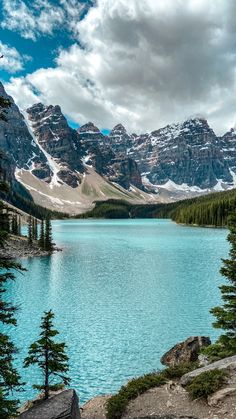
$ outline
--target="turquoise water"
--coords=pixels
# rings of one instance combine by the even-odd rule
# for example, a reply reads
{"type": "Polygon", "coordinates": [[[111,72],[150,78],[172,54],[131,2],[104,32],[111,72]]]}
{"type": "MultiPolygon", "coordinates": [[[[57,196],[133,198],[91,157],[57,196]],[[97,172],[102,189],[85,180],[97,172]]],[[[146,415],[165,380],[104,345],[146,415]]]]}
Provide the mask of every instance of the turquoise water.
{"type": "Polygon", "coordinates": [[[21,306],[17,315],[18,325],[17,329],[11,328],[10,332],[20,351],[17,363],[24,379],[27,383],[22,399],[30,398],[34,393],[30,385],[38,381],[38,369],[24,370],[21,363],[26,354],[28,345],[38,337],[40,318],[43,311],[51,308],[56,314],[55,323],[60,332],[60,339],[67,342],[70,361],[71,386],[77,389],[82,402],[98,394],[114,392],[130,378],[160,368],[160,356],[173,345],[191,335],[211,335],[214,339],[218,333],[211,327],[212,318],[207,310],[221,301],[218,285],[223,281],[218,272],[222,258],[228,254],[228,245],[225,239],[227,234],[227,230],[183,227],[166,220],[128,220],[92,221],[83,220],[79,221],[53,221],[54,239],[63,252],[58,252],[51,257],[24,259],[23,264],[29,271],[23,275],[17,275],[16,282],[8,284],[7,297],[21,306]]]}

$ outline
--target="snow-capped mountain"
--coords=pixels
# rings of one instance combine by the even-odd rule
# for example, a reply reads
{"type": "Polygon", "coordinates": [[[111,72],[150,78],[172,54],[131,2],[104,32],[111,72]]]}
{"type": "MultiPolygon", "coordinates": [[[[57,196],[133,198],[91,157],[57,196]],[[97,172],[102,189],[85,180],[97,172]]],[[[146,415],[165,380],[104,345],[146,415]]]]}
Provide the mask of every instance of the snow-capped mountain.
{"type": "Polygon", "coordinates": [[[236,131],[233,129],[221,137],[217,137],[204,118],[191,119],[179,124],[173,124],[152,132],[140,135],[128,133],[122,124],[116,125],[106,137],[91,121],[76,130],[70,127],[59,106],[46,106],[41,103],[36,104],[22,113],[0,83],[0,95],[11,100],[12,106],[6,110],[7,121],[0,121],[0,148],[7,154],[9,161],[9,177],[17,179],[30,193],[36,202],[47,207],[74,213],[82,212],[92,207],[95,200],[102,200],[110,198],[127,200],[138,203],[168,201],[180,199],[217,190],[232,188],[236,185],[236,131]]]}
{"type": "Polygon", "coordinates": [[[228,162],[225,158],[228,140],[223,148],[220,141],[204,119],[197,118],[188,120],[181,124],[173,124],[134,139],[133,145],[127,153],[137,162],[142,173],[145,182],[151,185],[166,185],[170,180],[178,185],[186,184],[190,187],[197,187],[204,190],[213,188],[217,185],[219,181],[226,186],[232,186],[233,179],[228,162]]]}

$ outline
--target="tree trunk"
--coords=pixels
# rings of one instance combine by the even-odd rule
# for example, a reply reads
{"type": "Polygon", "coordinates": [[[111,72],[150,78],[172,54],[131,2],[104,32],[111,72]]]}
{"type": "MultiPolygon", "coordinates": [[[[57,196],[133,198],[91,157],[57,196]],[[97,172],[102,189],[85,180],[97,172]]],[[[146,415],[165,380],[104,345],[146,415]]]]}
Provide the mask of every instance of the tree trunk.
{"type": "Polygon", "coordinates": [[[46,348],[45,353],[45,376],[44,393],[44,399],[48,399],[49,397],[49,378],[48,361],[48,351],[46,348]]]}

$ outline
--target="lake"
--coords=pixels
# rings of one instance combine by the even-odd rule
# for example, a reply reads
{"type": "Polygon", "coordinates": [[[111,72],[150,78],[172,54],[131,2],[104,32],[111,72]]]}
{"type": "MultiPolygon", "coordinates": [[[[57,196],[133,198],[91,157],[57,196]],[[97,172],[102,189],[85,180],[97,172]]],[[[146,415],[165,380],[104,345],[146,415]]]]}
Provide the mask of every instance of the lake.
{"type": "Polygon", "coordinates": [[[55,312],[55,324],[60,333],[59,339],[67,342],[70,365],[71,386],[77,390],[82,403],[95,395],[115,392],[132,377],[141,375],[161,367],[160,358],[165,351],[178,342],[192,335],[208,335],[215,339],[218,332],[212,328],[212,318],[209,312],[210,308],[220,303],[220,293],[217,287],[224,281],[218,272],[221,265],[221,257],[227,257],[228,245],[226,241],[227,230],[184,227],[167,220],[74,220],[53,222],[53,234],[55,243],[64,250],[49,257],[24,259],[22,264],[29,270],[24,275],[18,274],[16,281],[7,285],[7,297],[21,307],[17,315],[18,327],[8,329],[19,350],[17,365],[26,384],[22,399],[30,398],[35,394],[30,385],[37,382],[39,375],[36,368],[22,369],[22,361],[26,355],[28,346],[38,337],[40,320],[43,311],[51,309],[55,312]]]}

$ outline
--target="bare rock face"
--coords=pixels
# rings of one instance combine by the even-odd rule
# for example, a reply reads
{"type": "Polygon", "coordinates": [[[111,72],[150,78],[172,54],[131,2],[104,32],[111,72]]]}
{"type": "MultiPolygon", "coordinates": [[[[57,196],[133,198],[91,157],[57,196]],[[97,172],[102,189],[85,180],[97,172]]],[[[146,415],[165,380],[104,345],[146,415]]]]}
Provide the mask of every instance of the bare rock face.
{"type": "Polygon", "coordinates": [[[111,166],[110,171],[109,180],[110,180],[117,183],[127,189],[132,185],[133,185],[139,188],[139,189],[143,189],[142,181],[140,173],[138,166],[136,162],[130,158],[122,158],[117,157],[119,158],[114,158],[113,163],[111,166]]]}
{"type": "MultiPolygon", "coordinates": [[[[44,150],[52,157],[59,166],[58,177],[64,182],[73,187],[77,187],[80,181],[80,177],[77,172],[83,173],[84,169],[81,158],[82,158],[82,149],[77,132],[68,125],[66,119],[63,115],[59,106],[46,106],[41,103],[37,103],[27,110],[28,115],[32,128],[33,132],[40,146],[44,150]]],[[[32,172],[40,177],[41,175],[37,168],[32,172]]]]}
{"type": "Polygon", "coordinates": [[[81,417],[79,407],[79,400],[77,395],[74,390],[65,390],[47,400],[43,400],[37,403],[32,407],[30,409],[19,415],[19,419],[80,419],[81,417]]]}
{"type": "Polygon", "coordinates": [[[129,148],[132,146],[132,138],[127,132],[125,128],[122,124],[117,124],[111,131],[108,138],[108,141],[112,149],[115,153],[120,155],[127,156],[129,148]]]}
{"type": "Polygon", "coordinates": [[[11,106],[7,108],[5,114],[6,120],[0,120],[0,149],[3,150],[8,158],[8,174],[14,173],[16,167],[23,169],[29,170],[33,167],[37,167],[41,177],[42,178],[50,176],[50,169],[47,163],[47,159],[34,141],[28,129],[27,125],[23,116],[11,97],[6,92],[1,82],[0,85],[0,96],[11,101],[11,106]]]}
{"type": "Polygon", "coordinates": [[[231,130],[221,137],[219,139],[219,143],[223,152],[225,161],[227,161],[228,165],[231,170],[236,173],[236,131],[233,127],[231,130]]]}
{"type": "Polygon", "coordinates": [[[133,418],[134,419],[167,419],[199,419],[195,416],[177,415],[178,416],[174,415],[170,414],[171,415],[166,414],[168,415],[157,415],[145,416],[141,416],[133,418]]]}
{"type": "MultiPolygon", "coordinates": [[[[122,153],[116,152],[116,147],[113,149],[110,139],[103,135],[93,123],[89,122],[89,123],[79,128],[78,131],[83,150],[83,154],[85,155],[86,164],[91,165],[95,168],[98,173],[105,177],[110,181],[118,184],[126,189],[133,185],[139,188],[143,189],[140,171],[136,162],[131,158],[127,156],[127,153],[122,153]]],[[[120,133],[126,133],[125,129],[120,124],[118,127],[120,133]]]]}
{"type": "Polygon", "coordinates": [[[233,396],[235,396],[236,394],[236,387],[227,387],[222,389],[221,389],[216,392],[211,396],[208,397],[208,402],[209,406],[216,406],[223,401],[228,397],[232,395],[233,396]]]}
{"type": "Polygon", "coordinates": [[[190,337],[183,342],[179,343],[172,348],[166,353],[161,357],[161,363],[168,366],[173,366],[183,362],[193,362],[198,360],[198,355],[201,348],[209,346],[212,343],[208,337],[200,336],[196,336],[194,337],[190,337]]]}
{"type": "Polygon", "coordinates": [[[188,120],[181,124],[173,124],[134,139],[133,145],[129,151],[129,155],[137,161],[141,171],[153,185],[162,185],[170,180],[180,185],[185,184],[192,186],[196,186],[202,189],[215,187],[219,179],[230,184],[233,180],[228,163],[224,158],[224,153],[217,137],[205,119],[197,118],[188,120]]]}

